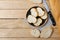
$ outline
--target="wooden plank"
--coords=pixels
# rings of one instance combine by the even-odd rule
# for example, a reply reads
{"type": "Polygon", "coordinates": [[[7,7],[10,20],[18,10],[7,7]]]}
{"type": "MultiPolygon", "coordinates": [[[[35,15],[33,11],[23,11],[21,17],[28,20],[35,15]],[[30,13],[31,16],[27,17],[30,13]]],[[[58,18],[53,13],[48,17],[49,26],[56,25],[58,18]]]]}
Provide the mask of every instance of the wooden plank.
{"type": "MultiPolygon", "coordinates": [[[[22,19],[20,18],[20,19],[15,19],[15,18],[12,18],[12,19],[0,19],[0,29],[16,29],[16,28],[19,29],[19,28],[35,28],[28,23],[26,19],[22,19]]],[[[54,27],[55,27],[55,26],[54,27]]],[[[57,27],[57,26],[56,26],[57,27]]],[[[56,29],[56,28],[55,29],[56,29]]]]}
{"type": "MultiPolygon", "coordinates": [[[[19,0],[0,0],[1,1],[21,1],[19,0]]],[[[24,1],[25,0],[23,0],[23,1],[24,1]]]]}
{"type": "Polygon", "coordinates": [[[11,29],[20,28],[31,28],[32,26],[31,27],[25,19],[0,19],[0,29],[9,29],[13,28],[11,29]]]}
{"type": "Polygon", "coordinates": [[[58,30],[59,29],[54,29],[53,33],[51,37],[56,37],[54,38],[59,37],[60,37],[60,35],[57,33],[59,33],[58,30]]]}
{"type": "MultiPolygon", "coordinates": [[[[20,38],[20,37],[23,38],[27,38],[25,37],[30,38],[36,38],[32,36],[30,32],[32,29],[0,29],[0,38],[17,38],[15,37],[20,38]]],[[[56,37],[60,37],[60,35],[56,34],[59,32],[55,31],[54,31],[51,37],[54,37],[52,38],[56,37]]]]}
{"type": "Polygon", "coordinates": [[[0,37],[13,37],[11,38],[16,37],[34,37],[30,34],[30,30],[32,29],[0,29],[0,37]]]}
{"type": "Polygon", "coordinates": [[[26,16],[27,10],[0,10],[0,18],[26,18],[26,16]]]}
{"type": "Polygon", "coordinates": [[[42,6],[43,5],[31,3],[32,2],[24,0],[16,1],[12,1],[6,0],[8,1],[0,1],[0,10],[3,9],[15,9],[13,10],[18,9],[28,9],[34,6],[40,6],[38,5],[42,6]]]}
{"type": "MultiPolygon", "coordinates": [[[[23,1],[21,0],[0,0],[1,1],[23,1]]],[[[25,1],[30,1],[28,0],[22,0],[25,1]]]]}
{"type": "Polygon", "coordinates": [[[48,39],[40,38],[0,38],[0,40],[60,40],[60,38],[58,37],[54,38],[50,38],[48,39]]]}

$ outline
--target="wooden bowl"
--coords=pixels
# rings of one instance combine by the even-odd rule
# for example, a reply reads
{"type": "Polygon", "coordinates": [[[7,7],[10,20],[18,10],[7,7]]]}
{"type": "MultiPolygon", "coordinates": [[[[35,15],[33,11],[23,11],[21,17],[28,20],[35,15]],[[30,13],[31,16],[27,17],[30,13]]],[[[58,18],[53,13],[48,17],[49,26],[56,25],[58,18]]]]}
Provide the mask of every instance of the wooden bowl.
{"type": "MultiPolygon", "coordinates": [[[[35,27],[38,27],[43,26],[47,23],[48,19],[48,15],[46,10],[44,8],[37,6],[35,6],[31,8],[27,11],[26,18],[27,19],[29,15],[31,15],[30,9],[31,10],[33,8],[40,8],[47,14],[47,18],[46,19],[42,19],[42,23],[38,26],[36,26],[32,23],[27,22],[29,23],[29,24],[35,27]]],[[[36,18],[37,18],[37,17],[36,16],[36,18]]]]}

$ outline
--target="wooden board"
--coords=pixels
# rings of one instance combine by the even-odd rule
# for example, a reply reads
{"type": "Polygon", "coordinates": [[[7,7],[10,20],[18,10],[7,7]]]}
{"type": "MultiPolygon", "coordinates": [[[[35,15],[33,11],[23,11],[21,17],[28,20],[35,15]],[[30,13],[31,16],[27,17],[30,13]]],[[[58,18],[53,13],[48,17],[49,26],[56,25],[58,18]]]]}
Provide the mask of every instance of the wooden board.
{"type": "Polygon", "coordinates": [[[11,1],[13,0],[8,0],[4,1],[6,0],[1,0],[0,3],[0,18],[27,18],[25,17],[27,12],[29,9],[30,8],[34,6],[40,6],[38,5],[42,6],[42,4],[40,5],[41,4],[36,4],[29,2],[31,1],[25,0],[17,0],[11,1]]]}
{"type": "Polygon", "coordinates": [[[0,10],[0,18],[26,18],[26,16],[27,10],[0,10]]]}
{"type": "Polygon", "coordinates": [[[10,29],[21,28],[31,28],[33,26],[30,26],[26,20],[27,19],[17,19],[13,18],[15,19],[0,19],[0,29],[10,29]]]}
{"type": "Polygon", "coordinates": [[[21,1],[18,0],[14,1],[16,0],[12,1],[6,0],[8,1],[0,1],[0,9],[11,9],[9,10],[14,9],[14,10],[18,9],[16,10],[23,9],[29,9],[29,8],[34,6],[38,6],[40,4],[35,4],[30,2],[27,0],[19,0],[21,1]]]}
{"type": "MultiPolygon", "coordinates": [[[[32,26],[27,23],[26,18],[26,14],[29,8],[33,7],[34,6],[42,6],[42,4],[37,4],[32,2],[28,0],[0,0],[0,40],[60,40],[60,35],[58,35],[58,33],[57,28],[55,28],[53,33],[51,37],[51,38],[46,39],[42,38],[36,38],[31,35],[30,32],[32,30],[32,26]]],[[[60,27],[58,26],[60,25],[56,26],[56,27],[60,27]]]]}
{"type": "Polygon", "coordinates": [[[27,11],[25,10],[27,10],[33,6],[37,5],[36,6],[40,4],[34,4],[29,2],[25,0],[19,0],[21,1],[17,0],[12,0],[14,1],[10,0],[0,0],[0,18],[25,18],[27,11]]]}
{"type": "Polygon", "coordinates": [[[51,38],[47,39],[41,38],[0,38],[0,40],[59,40],[60,38],[58,37],[56,38],[51,38]]]}

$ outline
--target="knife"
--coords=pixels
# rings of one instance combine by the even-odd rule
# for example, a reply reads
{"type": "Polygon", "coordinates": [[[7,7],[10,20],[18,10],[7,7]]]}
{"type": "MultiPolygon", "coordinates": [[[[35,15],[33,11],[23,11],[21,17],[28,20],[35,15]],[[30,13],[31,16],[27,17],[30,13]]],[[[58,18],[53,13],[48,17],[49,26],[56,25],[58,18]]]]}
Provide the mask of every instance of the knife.
{"type": "Polygon", "coordinates": [[[43,4],[46,9],[51,20],[52,21],[52,25],[55,26],[56,26],[56,23],[51,11],[50,11],[47,3],[46,0],[43,0],[43,4]]]}

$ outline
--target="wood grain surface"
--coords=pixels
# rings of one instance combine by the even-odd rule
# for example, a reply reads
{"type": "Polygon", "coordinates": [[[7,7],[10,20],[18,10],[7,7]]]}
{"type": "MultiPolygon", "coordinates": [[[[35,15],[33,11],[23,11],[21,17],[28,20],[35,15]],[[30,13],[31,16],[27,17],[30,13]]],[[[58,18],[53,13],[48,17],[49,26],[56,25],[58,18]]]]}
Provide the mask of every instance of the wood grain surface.
{"type": "MultiPolygon", "coordinates": [[[[26,21],[26,14],[29,9],[30,8],[34,6],[43,6],[42,4],[36,4],[36,3],[34,3],[28,0],[0,0],[0,40],[60,40],[60,35],[58,35],[59,32],[57,31],[58,28],[57,27],[60,27],[60,25],[57,25],[56,28],[54,29],[54,31],[52,35],[51,38],[45,39],[44,38],[36,38],[32,36],[30,33],[31,30],[31,31],[33,26],[29,25],[28,22],[26,21]]],[[[49,0],[49,3],[50,3],[50,7],[51,5],[54,5],[53,2],[55,3],[55,2],[58,3],[56,2],[57,0],[55,1],[54,0],[49,0]]],[[[60,21],[60,18],[59,17],[57,17],[59,15],[55,13],[55,15],[53,13],[55,19],[59,18],[59,21],[60,21]],[[56,15],[57,15],[57,16],[56,15]],[[55,17],[56,17],[56,18],[55,17]]],[[[55,7],[53,8],[52,6],[51,8],[53,8],[52,11],[54,13],[53,9],[55,9],[55,7]]],[[[59,6],[56,3],[55,5],[59,6]]],[[[59,8],[57,9],[58,10],[59,8]]],[[[47,0],[48,1],[48,0],[47,0]]],[[[59,1],[59,0],[58,0],[59,1]]]]}

